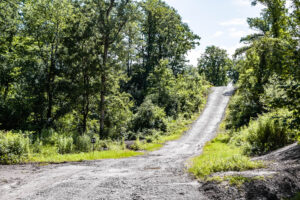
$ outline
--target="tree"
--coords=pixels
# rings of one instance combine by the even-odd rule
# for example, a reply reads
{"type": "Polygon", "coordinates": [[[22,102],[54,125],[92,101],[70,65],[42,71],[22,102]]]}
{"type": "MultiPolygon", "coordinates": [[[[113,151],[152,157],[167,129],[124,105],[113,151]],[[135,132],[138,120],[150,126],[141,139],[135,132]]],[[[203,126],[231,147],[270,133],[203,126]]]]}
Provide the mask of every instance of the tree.
{"type": "Polygon", "coordinates": [[[68,98],[64,90],[68,88],[69,85],[63,80],[63,72],[66,68],[62,64],[60,57],[60,52],[62,48],[62,43],[63,39],[66,35],[64,30],[66,27],[67,23],[66,19],[71,15],[71,6],[67,0],[59,1],[61,0],[31,0],[25,2],[24,9],[22,10],[24,23],[24,36],[28,38],[28,43],[31,49],[27,53],[32,55],[32,59],[34,60],[33,66],[35,66],[36,70],[35,74],[40,78],[39,82],[40,92],[40,101],[45,102],[46,101],[45,110],[45,114],[43,110],[39,111],[45,126],[49,127],[53,126],[53,122],[62,115],[67,112],[67,109],[63,106],[62,101],[69,102],[64,98],[68,98]],[[46,96],[44,101],[44,91],[46,96]]]}
{"type": "Polygon", "coordinates": [[[98,62],[100,75],[101,84],[100,91],[100,103],[99,107],[100,113],[100,130],[99,135],[103,138],[107,137],[107,133],[105,133],[105,128],[104,124],[105,120],[106,104],[105,100],[107,95],[107,80],[112,68],[113,60],[110,52],[113,46],[120,40],[121,32],[127,23],[128,23],[131,10],[130,0],[96,0],[91,2],[92,11],[96,14],[92,16],[92,21],[95,25],[94,29],[95,35],[95,42],[97,47],[98,47],[96,52],[98,56],[99,60],[98,62]]]}
{"type": "Polygon", "coordinates": [[[198,62],[198,69],[200,74],[204,74],[209,82],[215,86],[219,86],[227,84],[227,71],[229,68],[231,64],[230,60],[227,55],[226,50],[221,49],[215,46],[211,46],[206,48],[205,52],[201,57],[198,62]]]}
{"type": "Polygon", "coordinates": [[[261,17],[252,18],[248,18],[247,22],[248,22],[250,28],[255,30],[259,32],[241,38],[240,42],[247,44],[247,46],[241,47],[236,50],[235,55],[236,56],[245,52],[252,47],[253,42],[258,40],[263,37],[267,37],[280,38],[288,36],[288,23],[287,10],[285,6],[286,2],[285,0],[253,0],[252,3],[253,6],[257,5],[257,3],[261,3],[267,7],[261,11],[261,17]]]}

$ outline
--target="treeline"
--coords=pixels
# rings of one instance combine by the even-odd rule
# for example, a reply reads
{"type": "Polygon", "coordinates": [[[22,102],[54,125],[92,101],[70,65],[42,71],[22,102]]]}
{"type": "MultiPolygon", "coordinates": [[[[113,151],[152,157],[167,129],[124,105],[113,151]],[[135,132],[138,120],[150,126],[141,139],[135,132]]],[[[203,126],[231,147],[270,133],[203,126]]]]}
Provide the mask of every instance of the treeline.
{"type": "Polygon", "coordinates": [[[227,116],[227,128],[231,131],[232,141],[237,145],[243,147],[247,154],[263,154],[283,146],[297,140],[300,136],[300,65],[300,5],[299,0],[293,0],[290,8],[286,8],[286,0],[254,0],[251,5],[259,3],[265,6],[261,13],[261,16],[256,18],[248,18],[248,25],[257,32],[240,39],[245,45],[243,48],[237,49],[234,62],[234,77],[238,78],[237,87],[238,89],[229,106],[229,112],[227,116]]]}
{"type": "Polygon", "coordinates": [[[169,122],[183,118],[188,119],[203,106],[207,89],[209,85],[197,71],[186,64],[185,54],[199,44],[200,37],[194,34],[182,20],[178,13],[161,0],[131,1],[127,0],[1,0],[0,6],[0,130],[13,130],[30,131],[34,134],[34,138],[42,138],[54,131],[60,134],[91,135],[99,134],[101,139],[116,138],[134,139],[138,136],[144,136],[167,131],[169,122]]]}

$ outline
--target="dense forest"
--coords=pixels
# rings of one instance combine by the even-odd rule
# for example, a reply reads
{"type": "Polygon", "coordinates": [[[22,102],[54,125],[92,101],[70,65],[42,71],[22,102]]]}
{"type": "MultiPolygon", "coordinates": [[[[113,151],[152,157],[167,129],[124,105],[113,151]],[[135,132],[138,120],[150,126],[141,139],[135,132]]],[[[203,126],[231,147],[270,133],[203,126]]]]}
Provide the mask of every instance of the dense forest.
{"type": "MultiPolygon", "coordinates": [[[[214,46],[207,47],[205,52],[200,56],[197,69],[188,65],[185,57],[188,52],[200,44],[200,37],[193,33],[174,8],[159,0],[132,1],[128,0],[1,0],[0,8],[0,131],[0,163],[12,163],[26,160],[30,154],[39,153],[47,155],[50,151],[60,154],[91,151],[91,137],[96,139],[96,150],[111,149],[107,142],[121,141],[120,145],[124,148],[124,140],[143,140],[152,142],[162,136],[172,135],[175,130],[179,129],[204,107],[210,86],[223,86],[231,81],[236,83],[236,93],[231,101],[226,118],[226,127],[234,141],[245,148],[246,154],[261,154],[293,142],[299,137],[300,111],[300,31],[300,0],[293,0],[291,8],[287,9],[285,0],[252,0],[252,6],[260,3],[265,6],[259,18],[248,18],[248,25],[257,32],[241,39],[245,46],[237,50],[232,60],[224,50],[214,46]]],[[[138,141],[133,148],[140,149],[138,141]]]]}
{"type": "MultiPolygon", "coordinates": [[[[5,130],[0,136],[9,150],[11,144],[28,137],[29,141],[22,142],[26,152],[30,151],[26,146],[27,142],[33,151],[40,151],[37,146],[48,145],[56,146],[61,153],[90,151],[90,139],[95,136],[99,149],[103,148],[99,140],[129,140],[167,134],[172,124],[189,119],[204,106],[208,89],[211,85],[199,74],[197,69],[187,65],[185,54],[199,44],[200,37],[193,33],[175,10],[160,0],[133,1],[127,0],[53,0],[6,0],[0,2],[0,25],[1,31],[0,42],[0,129],[5,130]]],[[[2,152],[3,162],[10,162],[2,152]]]]}

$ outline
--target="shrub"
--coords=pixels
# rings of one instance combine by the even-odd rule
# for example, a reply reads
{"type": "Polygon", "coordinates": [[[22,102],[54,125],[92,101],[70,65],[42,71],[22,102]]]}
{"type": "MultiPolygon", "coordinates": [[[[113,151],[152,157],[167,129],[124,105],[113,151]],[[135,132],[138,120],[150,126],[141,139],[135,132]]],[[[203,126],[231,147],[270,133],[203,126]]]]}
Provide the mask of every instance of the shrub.
{"type": "Polygon", "coordinates": [[[24,137],[22,133],[18,133],[6,132],[1,131],[0,134],[0,163],[3,164],[10,164],[19,163],[21,162],[28,157],[29,151],[29,146],[30,142],[28,137],[24,137]]]}
{"type": "Polygon", "coordinates": [[[43,142],[41,141],[39,140],[41,139],[37,139],[31,146],[32,152],[35,153],[41,153],[42,151],[43,142]]]}
{"type": "Polygon", "coordinates": [[[59,134],[52,129],[43,129],[41,132],[41,138],[40,138],[43,142],[44,144],[55,145],[57,140],[58,140],[59,136],[59,134]]]}
{"type": "Polygon", "coordinates": [[[139,136],[134,143],[134,145],[133,143],[130,147],[130,149],[137,151],[142,149],[142,145],[139,139],[139,136]]]}
{"type": "Polygon", "coordinates": [[[76,149],[81,152],[87,152],[91,151],[91,140],[89,136],[87,135],[84,135],[80,136],[77,138],[76,149]]]}
{"type": "Polygon", "coordinates": [[[152,103],[151,99],[146,98],[145,102],[138,108],[138,111],[134,117],[132,124],[133,128],[135,132],[141,131],[139,132],[146,132],[147,129],[155,129],[160,130],[164,132],[167,130],[167,125],[166,118],[165,120],[166,115],[163,109],[156,105],[152,103]]]}
{"type": "Polygon", "coordinates": [[[249,123],[251,118],[256,117],[257,117],[258,113],[260,113],[260,107],[259,102],[257,102],[253,101],[253,98],[251,93],[243,93],[241,94],[240,92],[235,95],[232,98],[228,107],[230,112],[228,114],[226,118],[226,128],[229,129],[236,129],[240,128],[249,123]]]}
{"type": "Polygon", "coordinates": [[[244,145],[244,153],[252,155],[259,155],[264,154],[277,149],[286,145],[293,141],[293,131],[289,129],[289,122],[288,118],[289,112],[285,110],[281,110],[279,111],[270,113],[262,115],[256,120],[250,121],[249,126],[241,129],[240,133],[236,134],[233,139],[236,144],[244,145]]]}
{"type": "Polygon", "coordinates": [[[71,137],[63,136],[59,136],[57,142],[58,153],[59,152],[61,154],[71,153],[73,150],[73,138],[71,137]]]}

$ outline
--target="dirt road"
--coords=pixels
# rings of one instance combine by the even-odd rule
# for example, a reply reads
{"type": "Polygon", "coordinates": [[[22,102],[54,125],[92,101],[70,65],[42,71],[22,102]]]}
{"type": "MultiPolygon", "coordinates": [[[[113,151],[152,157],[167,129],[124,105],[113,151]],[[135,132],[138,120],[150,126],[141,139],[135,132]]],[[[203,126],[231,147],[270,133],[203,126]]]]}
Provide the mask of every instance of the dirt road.
{"type": "Polygon", "coordinates": [[[223,116],[231,94],[234,88],[230,85],[229,86],[212,88],[212,92],[209,96],[206,108],[198,119],[191,128],[181,139],[167,143],[162,149],[142,156],[116,160],[104,160],[88,162],[43,166],[26,165],[22,166],[0,166],[0,199],[6,200],[13,199],[26,199],[30,200],[45,199],[51,199],[55,200],[66,199],[98,199],[119,200],[131,199],[135,200],[144,199],[156,199],[154,200],[172,199],[176,200],[185,199],[191,200],[196,199],[207,199],[204,195],[199,192],[199,184],[186,171],[187,160],[192,157],[201,153],[203,145],[214,137],[219,124],[223,116]]]}

